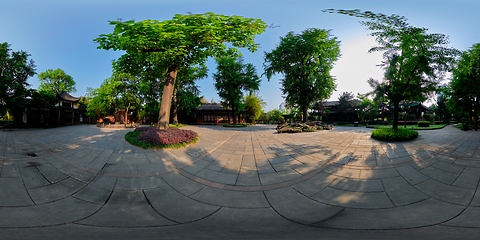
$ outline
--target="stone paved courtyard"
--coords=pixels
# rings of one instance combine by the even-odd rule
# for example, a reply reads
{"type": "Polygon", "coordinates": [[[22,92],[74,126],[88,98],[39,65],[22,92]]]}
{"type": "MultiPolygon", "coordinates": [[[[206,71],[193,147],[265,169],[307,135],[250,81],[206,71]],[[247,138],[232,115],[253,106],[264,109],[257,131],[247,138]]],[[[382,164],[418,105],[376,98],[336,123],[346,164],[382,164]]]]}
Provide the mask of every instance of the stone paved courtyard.
{"type": "Polygon", "coordinates": [[[388,143],[370,139],[370,128],[337,127],[333,130],[296,134],[277,134],[273,126],[260,125],[239,129],[224,128],[220,126],[190,126],[185,128],[198,132],[200,140],[197,144],[179,150],[146,150],[131,145],[124,140],[124,135],[131,130],[98,128],[90,124],[50,129],[0,130],[0,235],[14,237],[39,236],[43,237],[76,235],[86,237],[90,234],[127,237],[131,234],[150,236],[189,237],[191,233],[221,238],[262,236],[275,238],[301,235],[305,237],[364,235],[378,237],[387,234],[401,238],[409,235],[470,236],[480,232],[480,195],[477,191],[480,178],[480,132],[464,132],[449,126],[440,130],[420,131],[419,138],[411,142],[388,143]]]}

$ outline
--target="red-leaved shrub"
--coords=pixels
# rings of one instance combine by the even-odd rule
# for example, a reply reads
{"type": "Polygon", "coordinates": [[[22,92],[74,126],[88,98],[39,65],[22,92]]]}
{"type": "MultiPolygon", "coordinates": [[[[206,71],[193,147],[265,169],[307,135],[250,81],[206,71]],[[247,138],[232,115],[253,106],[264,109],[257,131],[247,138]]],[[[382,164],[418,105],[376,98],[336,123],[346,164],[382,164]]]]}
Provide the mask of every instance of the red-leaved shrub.
{"type": "Polygon", "coordinates": [[[176,128],[163,129],[159,129],[155,127],[140,127],[135,129],[135,131],[143,132],[139,135],[138,140],[160,146],[163,145],[167,145],[183,143],[189,143],[197,137],[197,133],[193,131],[189,130],[185,130],[176,128]]]}

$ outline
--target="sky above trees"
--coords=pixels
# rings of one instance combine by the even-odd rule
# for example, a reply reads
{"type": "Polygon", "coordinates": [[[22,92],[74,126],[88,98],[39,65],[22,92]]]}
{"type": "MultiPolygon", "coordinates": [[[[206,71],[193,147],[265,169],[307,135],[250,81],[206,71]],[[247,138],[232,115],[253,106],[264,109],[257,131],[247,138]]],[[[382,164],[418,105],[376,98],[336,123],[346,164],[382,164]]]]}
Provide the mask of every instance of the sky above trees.
{"type": "MultiPolygon", "coordinates": [[[[476,26],[480,19],[477,12],[480,7],[480,0],[412,0],[395,1],[373,0],[244,0],[240,1],[218,0],[138,0],[134,1],[120,0],[90,0],[74,1],[52,0],[17,0],[3,2],[0,11],[0,21],[4,23],[0,29],[0,42],[8,42],[13,52],[22,50],[29,53],[37,66],[37,73],[59,68],[71,75],[75,81],[77,91],[71,95],[84,97],[87,87],[98,88],[103,80],[113,75],[111,61],[121,56],[123,52],[108,51],[97,49],[98,44],[92,41],[100,35],[112,32],[113,28],[107,21],[120,19],[139,21],[149,19],[164,20],[171,19],[176,14],[201,13],[212,12],[217,14],[232,15],[261,19],[273,27],[256,37],[256,42],[261,45],[255,54],[242,49],[245,63],[251,63],[255,65],[259,74],[263,73],[264,51],[268,52],[275,48],[282,37],[291,31],[299,33],[308,28],[331,29],[331,34],[341,40],[341,55],[331,73],[336,77],[337,89],[329,99],[335,101],[342,92],[363,93],[371,90],[367,82],[369,78],[381,79],[384,71],[378,65],[382,60],[381,53],[366,53],[372,46],[376,46],[375,38],[368,36],[369,31],[359,24],[359,18],[322,12],[323,9],[359,9],[388,15],[395,14],[406,17],[410,25],[417,27],[427,27],[430,33],[442,33],[449,36],[450,46],[463,51],[480,41],[480,34],[476,26]]],[[[262,75],[259,96],[267,103],[266,110],[278,109],[283,100],[279,80],[283,76],[277,75],[269,81],[262,75]]],[[[213,75],[216,71],[216,63],[212,58],[207,64],[209,77],[198,81],[201,93],[208,101],[213,100],[221,102],[214,87],[213,75]]],[[[38,74],[28,80],[34,89],[39,87],[38,74]]]]}

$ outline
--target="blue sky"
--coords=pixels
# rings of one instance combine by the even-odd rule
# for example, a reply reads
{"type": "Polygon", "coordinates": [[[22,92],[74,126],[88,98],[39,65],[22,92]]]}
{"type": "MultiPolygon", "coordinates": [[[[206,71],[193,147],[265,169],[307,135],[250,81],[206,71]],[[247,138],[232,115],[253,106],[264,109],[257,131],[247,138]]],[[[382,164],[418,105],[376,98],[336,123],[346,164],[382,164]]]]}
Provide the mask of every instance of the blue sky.
{"type": "MultiPolygon", "coordinates": [[[[268,24],[278,25],[278,28],[269,28],[262,34],[256,37],[256,41],[261,46],[255,54],[243,50],[245,62],[254,63],[260,76],[263,72],[263,59],[265,51],[269,52],[279,43],[280,37],[291,31],[298,33],[308,28],[331,29],[331,33],[341,41],[341,56],[331,73],[336,77],[337,90],[332,93],[330,100],[336,100],[342,92],[365,93],[371,89],[365,81],[370,77],[381,79],[383,75],[382,69],[376,66],[381,62],[381,53],[367,54],[368,49],[376,44],[365,28],[357,22],[362,19],[337,14],[323,13],[322,9],[360,9],[389,15],[394,14],[405,16],[412,26],[425,27],[432,33],[443,33],[450,37],[450,46],[464,51],[474,44],[480,42],[480,31],[478,31],[480,0],[406,0],[398,1],[376,0],[297,0],[293,1],[275,0],[167,0],[87,0],[75,1],[53,0],[2,0],[0,7],[0,42],[8,42],[14,51],[22,50],[29,53],[37,66],[37,73],[52,69],[61,68],[75,79],[77,91],[71,94],[77,96],[85,95],[87,87],[98,88],[103,80],[111,76],[112,72],[111,61],[119,57],[123,52],[99,50],[93,39],[102,34],[113,32],[113,28],[107,21],[119,19],[140,21],[148,19],[165,20],[170,19],[176,14],[199,13],[212,12],[217,14],[242,16],[261,19],[268,24]]],[[[277,75],[269,81],[263,76],[259,94],[267,104],[266,110],[278,109],[283,100],[280,88],[281,75],[277,75]]],[[[208,100],[221,101],[214,88],[212,76],[216,69],[216,63],[211,59],[208,64],[209,78],[197,81],[202,95],[208,100]]],[[[28,81],[34,89],[40,85],[37,74],[28,81]]]]}

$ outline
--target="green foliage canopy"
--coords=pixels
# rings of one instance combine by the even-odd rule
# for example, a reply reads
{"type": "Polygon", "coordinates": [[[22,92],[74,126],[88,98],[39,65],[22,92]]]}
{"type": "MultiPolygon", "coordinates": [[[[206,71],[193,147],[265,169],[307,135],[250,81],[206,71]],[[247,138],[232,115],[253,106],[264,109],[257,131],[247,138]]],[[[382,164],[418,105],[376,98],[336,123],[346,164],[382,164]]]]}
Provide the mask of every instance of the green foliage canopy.
{"type": "Polygon", "coordinates": [[[303,112],[303,121],[307,121],[307,113],[308,107],[319,100],[328,99],[335,87],[334,78],[330,75],[330,71],[333,67],[334,62],[338,59],[340,55],[339,42],[336,37],[332,37],[329,30],[311,28],[303,31],[300,35],[289,32],[285,37],[281,37],[279,45],[269,53],[265,52],[265,58],[264,66],[265,74],[269,80],[274,74],[281,73],[285,76],[281,81],[282,83],[282,92],[285,96],[285,100],[288,105],[301,108],[303,112]]]}
{"type": "Polygon", "coordinates": [[[35,74],[35,67],[33,60],[28,60],[29,54],[24,51],[12,51],[8,43],[0,43],[0,110],[2,113],[6,113],[8,109],[15,119],[16,124],[21,124],[22,120],[22,115],[27,104],[26,98],[30,92],[27,88],[29,85],[26,80],[35,74]]]}
{"type": "MultiPolygon", "coordinates": [[[[104,116],[108,114],[115,114],[116,111],[121,108],[125,108],[127,113],[131,110],[137,109],[140,105],[140,100],[137,96],[139,79],[127,73],[116,72],[109,78],[104,80],[100,87],[96,89],[89,89],[88,93],[91,98],[88,103],[87,110],[89,116],[98,116],[96,117],[104,116]]],[[[125,121],[127,121],[127,116],[125,116],[125,121]]]]}
{"type": "Polygon", "coordinates": [[[255,123],[255,120],[259,119],[260,115],[262,112],[262,108],[264,108],[266,104],[256,93],[252,92],[251,93],[245,96],[244,101],[246,108],[246,117],[251,123],[255,123]]]}
{"type": "Polygon", "coordinates": [[[254,44],[254,36],[263,32],[267,25],[259,19],[245,18],[238,16],[227,16],[210,13],[203,14],[175,15],[172,20],[159,21],[155,20],[147,20],[138,22],[130,21],[111,21],[110,24],[115,26],[113,33],[107,34],[102,34],[94,40],[99,44],[98,48],[107,50],[111,49],[127,51],[122,58],[129,58],[130,62],[139,63],[132,66],[142,66],[138,68],[134,67],[123,70],[146,69],[155,69],[149,72],[150,81],[165,80],[159,116],[158,127],[163,128],[168,128],[171,103],[178,69],[182,66],[202,64],[211,56],[219,56],[228,53],[238,53],[236,47],[245,47],[252,52],[256,51],[258,44],[254,44]]]}
{"type": "Polygon", "coordinates": [[[359,22],[369,30],[373,31],[370,35],[375,37],[379,45],[370,49],[369,52],[375,52],[379,51],[384,52],[383,56],[385,60],[382,65],[385,69],[385,79],[381,82],[374,79],[369,79],[368,82],[373,89],[371,93],[384,100],[388,100],[394,108],[393,130],[398,128],[398,123],[399,103],[402,101],[416,101],[421,102],[426,100],[430,94],[436,90],[437,86],[445,71],[450,70],[458,53],[457,49],[445,47],[448,43],[448,38],[446,35],[437,33],[431,34],[427,32],[427,28],[410,26],[407,22],[407,18],[396,15],[389,16],[382,14],[376,14],[368,11],[362,12],[359,10],[338,10],[328,9],[323,11],[325,11],[363,18],[368,20],[359,22]]]}
{"type": "Polygon", "coordinates": [[[75,92],[76,90],[75,86],[75,82],[71,76],[66,74],[62,69],[49,69],[39,74],[38,77],[41,83],[40,82],[39,90],[50,91],[55,92],[53,93],[58,93],[62,91],[69,92],[75,92]]]}
{"type": "Polygon", "coordinates": [[[451,110],[460,115],[468,115],[470,120],[473,117],[476,130],[477,126],[478,111],[480,100],[480,42],[472,46],[469,50],[463,52],[453,72],[453,77],[450,86],[450,98],[447,103],[450,107],[451,110]]]}
{"type": "Polygon", "coordinates": [[[337,111],[342,117],[342,121],[344,121],[344,118],[347,113],[350,112],[354,111],[354,105],[353,101],[354,99],[354,95],[350,92],[344,92],[339,96],[338,100],[337,111]]]}
{"type": "Polygon", "coordinates": [[[223,99],[222,104],[223,106],[232,108],[233,116],[233,124],[236,125],[237,121],[236,114],[244,109],[245,105],[242,101],[243,95],[243,91],[258,90],[259,88],[260,80],[256,73],[255,67],[251,63],[244,64],[242,59],[231,56],[223,56],[217,58],[217,73],[214,74],[215,84],[215,88],[218,92],[218,95],[223,99]]]}

